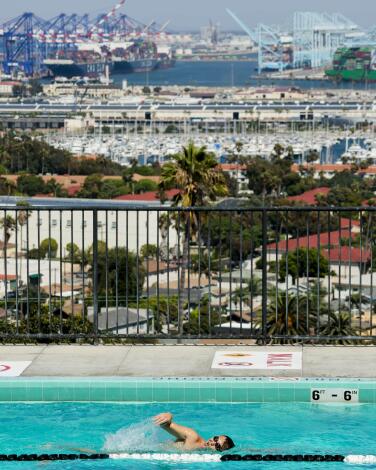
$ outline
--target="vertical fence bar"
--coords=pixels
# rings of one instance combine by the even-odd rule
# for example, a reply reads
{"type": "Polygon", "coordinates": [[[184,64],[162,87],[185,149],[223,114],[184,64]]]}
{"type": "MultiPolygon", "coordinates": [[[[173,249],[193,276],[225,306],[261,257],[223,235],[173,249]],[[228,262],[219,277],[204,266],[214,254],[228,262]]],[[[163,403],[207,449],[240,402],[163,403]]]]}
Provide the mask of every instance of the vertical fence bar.
{"type": "Polygon", "coordinates": [[[230,223],[229,224],[229,298],[230,306],[229,310],[230,320],[230,335],[232,335],[232,318],[233,314],[232,307],[233,303],[232,278],[232,273],[233,265],[232,261],[233,249],[233,231],[232,233],[233,225],[233,220],[232,211],[229,216],[230,223]]]}
{"type": "Polygon", "coordinates": [[[163,230],[167,230],[167,285],[167,298],[166,300],[167,304],[166,309],[167,307],[167,330],[168,336],[170,333],[170,320],[171,322],[170,313],[170,213],[171,212],[167,211],[166,218],[167,222],[166,223],[166,227],[163,228],[163,230]]]}
{"type": "Polygon", "coordinates": [[[375,305],[374,304],[373,278],[373,271],[374,266],[373,262],[374,256],[373,258],[374,236],[375,236],[373,226],[373,213],[368,210],[367,215],[369,238],[370,260],[370,285],[371,289],[370,296],[371,303],[370,308],[370,330],[369,332],[370,336],[373,336],[373,318],[375,305]]]}
{"type": "Polygon", "coordinates": [[[116,210],[115,215],[115,230],[116,228],[115,237],[115,297],[116,319],[116,334],[120,333],[119,332],[119,248],[118,231],[119,219],[118,214],[119,214],[118,210],[116,210]]]}
{"type": "Polygon", "coordinates": [[[3,213],[3,226],[4,234],[3,232],[4,240],[3,244],[4,256],[4,269],[5,283],[4,281],[5,289],[5,319],[7,325],[8,323],[8,267],[7,248],[8,242],[10,238],[9,234],[7,232],[7,222],[8,218],[6,209],[3,213]]]}
{"type": "MultiPolygon", "coordinates": [[[[20,322],[19,315],[19,294],[21,282],[19,278],[18,265],[18,221],[17,223],[18,216],[17,209],[15,212],[15,262],[16,284],[16,328],[17,336],[19,333],[19,320],[20,322]]],[[[8,221],[6,221],[7,226],[8,225],[8,221]]],[[[39,224],[39,220],[38,218],[38,222],[39,224]]]]}
{"type": "Polygon", "coordinates": [[[106,323],[106,332],[108,332],[109,328],[109,294],[108,296],[109,290],[109,266],[108,243],[108,209],[106,209],[105,212],[105,301],[106,323]]]}
{"type": "Polygon", "coordinates": [[[38,209],[37,212],[37,247],[37,266],[38,274],[37,297],[37,310],[38,308],[37,317],[37,330],[39,334],[41,331],[41,320],[40,316],[41,312],[41,269],[40,260],[41,256],[40,247],[41,242],[40,237],[40,228],[39,219],[40,213],[38,209]]]}
{"type": "MultiPolygon", "coordinates": [[[[150,282],[149,278],[150,268],[150,259],[149,248],[150,244],[149,235],[149,224],[150,212],[151,211],[147,210],[146,215],[146,244],[147,248],[146,253],[146,287],[147,297],[146,301],[147,315],[147,334],[151,333],[150,332],[149,320],[150,300],[150,282]]],[[[157,229],[159,232],[159,223],[156,225],[158,225],[157,229]]],[[[157,245],[157,250],[159,250],[159,245],[157,245]]]]}
{"type": "Polygon", "coordinates": [[[338,290],[339,294],[339,326],[341,329],[341,323],[342,301],[342,213],[339,212],[339,240],[338,244],[339,254],[339,271],[338,269],[339,277],[339,286],[338,290]]]}
{"type": "Polygon", "coordinates": [[[285,300],[284,310],[285,322],[285,332],[289,331],[288,330],[288,302],[289,280],[289,267],[288,263],[289,257],[289,213],[287,210],[286,215],[286,221],[285,234],[286,238],[285,243],[285,300]]]}
{"type": "Polygon", "coordinates": [[[126,246],[125,269],[125,277],[126,281],[125,292],[126,318],[126,327],[127,337],[129,334],[129,212],[127,209],[126,214],[126,246]]]}
{"type": "Polygon", "coordinates": [[[320,268],[321,246],[321,226],[320,211],[318,211],[317,214],[317,334],[320,334],[321,324],[320,320],[321,310],[321,297],[320,299],[321,292],[321,288],[320,275],[321,277],[320,268]]]}
{"type": "Polygon", "coordinates": [[[207,258],[208,280],[209,285],[208,290],[208,297],[209,295],[208,304],[208,316],[209,332],[209,336],[212,336],[211,306],[212,302],[212,292],[211,287],[212,281],[211,268],[212,270],[211,259],[211,214],[209,211],[206,216],[207,218],[207,228],[208,232],[207,245],[207,258]]]}
{"type": "Polygon", "coordinates": [[[49,313],[49,317],[50,333],[53,333],[52,328],[52,279],[51,252],[51,210],[49,210],[48,213],[48,271],[49,281],[48,286],[49,294],[48,301],[49,313]]]}
{"type": "Polygon", "coordinates": [[[93,317],[94,333],[95,337],[98,337],[98,313],[99,315],[98,306],[98,212],[96,208],[93,211],[93,317]]]}
{"type": "Polygon", "coordinates": [[[240,215],[240,239],[239,250],[240,254],[239,258],[240,274],[240,334],[244,333],[243,332],[243,212],[241,212],[240,215]]]}
{"type": "Polygon", "coordinates": [[[82,285],[82,320],[86,319],[85,312],[86,305],[85,302],[86,302],[85,295],[86,285],[85,274],[86,276],[85,269],[85,256],[86,258],[85,249],[85,213],[86,212],[82,211],[82,224],[81,231],[82,229],[81,238],[81,263],[82,285]]]}
{"type": "Polygon", "coordinates": [[[140,263],[139,256],[139,212],[137,209],[136,214],[137,219],[136,222],[136,295],[137,317],[137,335],[141,334],[140,333],[140,316],[139,295],[140,297],[139,290],[140,275],[139,266],[139,261],[140,263]]]}
{"type": "Polygon", "coordinates": [[[200,214],[198,211],[197,216],[197,243],[198,247],[197,248],[198,254],[197,258],[198,270],[197,268],[198,274],[198,279],[199,283],[198,288],[198,336],[200,336],[201,332],[201,274],[202,276],[201,267],[201,225],[200,214]]]}
{"type": "MultiPolygon", "coordinates": [[[[188,263],[186,268],[187,272],[187,287],[188,293],[187,291],[188,307],[188,320],[189,330],[188,334],[192,333],[190,329],[191,327],[191,250],[192,230],[193,232],[191,217],[192,216],[191,212],[187,212],[188,222],[188,231],[186,232],[188,235],[188,240],[185,240],[184,242],[188,249],[187,254],[187,260],[183,259],[183,264],[188,263]]],[[[183,287],[184,297],[185,295],[185,282],[183,287]]]]}
{"type": "Polygon", "coordinates": [[[331,223],[330,214],[329,210],[327,214],[328,236],[328,288],[328,312],[327,319],[329,327],[330,327],[331,321],[331,270],[331,223]]]}
{"type": "Polygon", "coordinates": [[[297,226],[296,235],[297,244],[296,242],[297,265],[297,279],[296,298],[296,330],[299,331],[299,322],[300,292],[300,260],[300,235],[299,226],[297,226]]]}
{"type": "Polygon", "coordinates": [[[177,231],[178,247],[177,251],[178,269],[178,290],[177,288],[178,294],[178,335],[181,339],[183,332],[183,325],[184,315],[181,306],[182,302],[181,298],[182,294],[181,289],[182,266],[181,253],[181,211],[178,211],[177,218],[177,225],[178,223],[177,231]]]}
{"type": "Polygon", "coordinates": [[[310,215],[308,212],[306,222],[307,249],[306,258],[306,272],[307,286],[306,309],[306,330],[310,333],[311,324],[310,323],[310,300],[311,302],[310,295],[311,295],[310,288],[310,255],[309,257],[310,249],[310,215]]]}
{"type": "MultiPolygon", "coordinates": [[[[157,211],[157,262],[157,313],[156,311],[158,325],[160,321],[160,227],[160,213],[161,212],[157,211]]],[[[149,313],[147,313],[148,318],[149,317],[149,313]]],[[[148,333],[149,331],[149,325],[148,328],[148,333]]],[[[147,323],[149,324],[149,320],[147,323]]]]}
{"type": "Polygon", "coordinates": [[[219,269],[219,297],[220,323],[219,325],[221,330],[222,326],[222,212],[219,212],[219,246],[218,250],[219,262],[218,271],[219,269]]]}
{"type": "Polygon", "coordinates": [[[262,211],[262,338],[265,344],[267,341],[267,287],[267,213],[265,207],[262,211]]]}
{"type": "MultiPolygon", "coordinates": [[[[26,292],[26,298],[27,306],[26,310],[27,318],[27,334],[30,334],[30,273],[29,250],[29,211],[27,208],[24,213],[25,213],[26,221],[26,268],[27,274],[26,272],[27,277],[26,292]]],[[[35,299],[33,298],[33,303],[35,299]]]]}
{"type": "Polygon", "coordinates": [[[350,322],[352,322],[352,268],[351,264],[352,258],[351,254],[352,252],[352,221],[351,217],[352,215],[350,212],[349,225],[349,233],[348,252],[349,250],[348,259],[349,279],[349,306],[350,318],[350,322]]]}
{"type": "MultiPolygon", "coordinates": [[[[63,304],[62,298],[63,292],[63,284],[65,281],[65,272],[64,273],[63,270],[63,245],[62,222],[62,212],[60,209],[59,214],[59,237],[60,253],[59,260],[60,276],[59,299],[59,317],[60,331],[62,334],[63,314],[62,316],[63,304]]],[[[64,271],[65,271],[65,259],[64,261],[64,271]]]]}
{"type": "Polygon", "coordinates": [[[362,281],[364,269],[363,246],[363,223],[362,212],[361,212],[357,215],[359,215],[360,227],[360,266],[359,287],[359,334],[361,334],[362,330],[362,307],[363,291],[362,286],[363,288],[363,283],[362,281]]]}
{"type": "Polygon", "coordinates": [[[254,223],[254,214],[252,211],[250,214],[251,242],[250,240],[250,243],[251,261],[250,266],[251,286],[250,299],[251,321],[251,332],[253,335],[254,329],[254,291],[255,289],[257,294],[257,288],[256,281],[254,278],[253,260],[254,256],[254,242],[252,234],[252,231],[254,223]]]}
{"type": "Polygon", "coordinates": [[[74,265],[74,260],[73,255],[74,255],[73,251],[74,243],[74,223],[73,210],[71,210],[71,251],[70,255],[71,271],[71,281],[70,279],[71,285],[71,314],[73,318],[74,316],[74,265]]]}
{"type": "Polygon", "coordinates": [[[275,282],[276,286],[275,297],[275,319],[277,322],[279,308],[278,304],[280,303],[278,302],[279,296],[279,271],[280,267],[279,258],[279,248],[283,223],[280,219],[280,212],[277,213],[276,228],[276,259],[275,282]]]}

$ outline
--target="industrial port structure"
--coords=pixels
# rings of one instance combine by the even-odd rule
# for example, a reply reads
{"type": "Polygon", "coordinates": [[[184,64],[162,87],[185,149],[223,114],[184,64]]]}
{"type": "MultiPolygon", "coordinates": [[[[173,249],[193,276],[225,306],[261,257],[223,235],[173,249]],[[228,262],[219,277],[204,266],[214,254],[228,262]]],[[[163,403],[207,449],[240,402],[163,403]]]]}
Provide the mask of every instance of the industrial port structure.
{"type": "Polygon", "coordinates": [[[3,54],[2,69],[5,74],[10,74],[14,71],[20,71],[29,77],[39,74],[43,69],[44,61],[59,51],[63,55],[80,44],[91,43],[103,44],[112,41],[121,41],[145,38],[152,39],[165,33],[167,25],[159,26],[153,21],[147,25],[140,22],[120,12],[126,0],[122,0],[109,12],[90,19],[88,14],[81,15],[73,14],[68,15],[63,13],[49,20],[44,19],[29,11],[7,22],[2,25],[0,34],[3,44],[3,54]]]}
{"type": "MultiPolygon", "coordinates": [[[[47,20],[28,12],[3,24],[0,28],[0,40],[3,44],[3,52],[2,69],[5,74],[9,75],[18,70],[28,77],[38,76],[46,70],[49,61],[57,59],[72,59],[72,50],[87,50],[96,44],[97,66],[103,73],[109,61],[106,45],[118,42],[126,42],[130,43],[141,40],[155,42],[168,37],[166,30],[168,23],[161,26],[152,21],[148,25],[136,20],[121,12],[126,0],[121,0],[107,13],[92,18],[87,14],[60,14],[51,19],[47,20]]],[[[374,42],[373,32],[366,33],[355,23],[339,13],[295,12],[290,27],[284,30],[278,27],[272,27],[261,23],[252,29],[231,10],[227,9],[228,13],[250,38],[252,43],[258,48],[258,72],[273,71],[282,71],[296,68],[311,69],[329,66],[339,48],[353,44],[366,46],[374,42]]],[[[145,64],[141,64],[142,70],[145,64]]]]}
{"type": "Polygon", "coordinates": [[[258,73],[265,71],[281,71],[291,68],[315,68],[327,65],[331,62],[337,49],[345,44],[361,41],[367,44],[370,40],[367,34],[355,23],[340,13],[294,12],[292,31],[285,32],[278,28],[260,24],[253,28],[248,27],[233,11],[227,9],[228,13],[258,47],[258,73]]]}

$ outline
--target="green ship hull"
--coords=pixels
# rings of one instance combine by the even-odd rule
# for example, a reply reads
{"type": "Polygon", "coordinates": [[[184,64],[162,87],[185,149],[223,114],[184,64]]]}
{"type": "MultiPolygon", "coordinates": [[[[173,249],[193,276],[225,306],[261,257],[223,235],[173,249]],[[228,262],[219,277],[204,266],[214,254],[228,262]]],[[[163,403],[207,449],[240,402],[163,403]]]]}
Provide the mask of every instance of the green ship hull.
{"type": "Polygon", "coordinates": [[[376,82],[376,48],[371,46],[365,46],[363,47],[344,47],[337,49],[333,59],[333,63],[331,68],[325,72],[327,77],[337,81],[372,82],[376,82]]]}
{"type": "Polygon", "coordinates": [[[340,81],[345,81],[364,82],[368,81],[369,82],[376,82],[376,71],[362,70],[337,70],[332,69],[324,72],[328,78],[340,81]]]}

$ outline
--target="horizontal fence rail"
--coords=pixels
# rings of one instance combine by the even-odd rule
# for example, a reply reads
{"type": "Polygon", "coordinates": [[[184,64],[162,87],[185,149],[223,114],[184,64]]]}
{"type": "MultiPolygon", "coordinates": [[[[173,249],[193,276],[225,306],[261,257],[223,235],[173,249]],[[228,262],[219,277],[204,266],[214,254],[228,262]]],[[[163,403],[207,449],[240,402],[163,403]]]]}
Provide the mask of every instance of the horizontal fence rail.
{"type": "Polygon", "coordinates": [[[122,205],[78,205],[70,207],[57,204],[44,207],[18,206],[0,207],[0,340],[67,340],[72,341],[125,339],[147,341],[158,339],[233,338],[254,340],[262,344],[277,343],[348,344],[375,343],[376,337],[374,279],[374,259],[376,236],[374,208],[283,207],[242,209],[151,207],[133,207],[122,205]]]}

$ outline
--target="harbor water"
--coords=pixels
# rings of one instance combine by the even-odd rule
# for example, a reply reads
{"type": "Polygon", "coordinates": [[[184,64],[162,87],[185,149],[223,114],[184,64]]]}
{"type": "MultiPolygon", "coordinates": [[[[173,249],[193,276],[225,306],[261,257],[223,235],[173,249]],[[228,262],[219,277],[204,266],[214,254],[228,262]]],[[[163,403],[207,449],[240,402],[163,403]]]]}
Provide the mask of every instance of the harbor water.
{"type": "Polygon", "coordinates": [[[146,73],[117,74],[112,77],[115,83],[121,84],[123,80],[127,80],[130,85],[159,86],[170,86],[177,85],[181,86],[226,87],[235,86],[239,87],[244,86],[250,86],[254,87],[263,86],[269,86],[298,87],[302,89],[316,89],[320,88],[341,89],[376,89],[376,83],[361,83],[343,82],[339,84],[326,80],[268,79],[262,78],[257,76],[257,62],[255,56],[254,60],[246,61],[201,61],[191,62],[177,61],[175,67],[168,69],[161,69],[146,73]]]}

